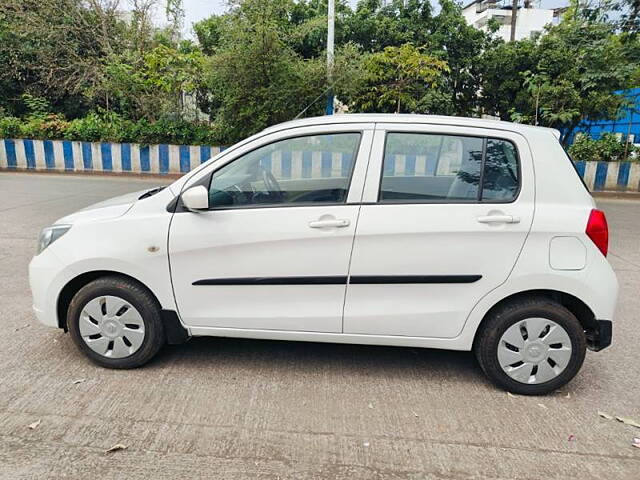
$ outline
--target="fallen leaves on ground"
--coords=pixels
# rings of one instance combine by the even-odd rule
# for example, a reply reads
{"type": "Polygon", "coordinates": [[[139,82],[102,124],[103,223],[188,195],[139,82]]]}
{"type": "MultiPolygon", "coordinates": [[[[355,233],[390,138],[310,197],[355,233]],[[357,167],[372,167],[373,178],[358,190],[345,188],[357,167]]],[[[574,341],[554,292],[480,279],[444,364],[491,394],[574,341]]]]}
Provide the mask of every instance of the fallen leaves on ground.
{"type": "Polygon", "coordinates": [[[616,420],[627,425],[633,426],[637,428],[640,428],[640,423],[630,418],[618,416],[615,416],[616,420]]]}
{"type": "Polygon", "coordinates": [[[118,451],[127,449],[128,448],[126,445],[120,444],[119,443],[114,445],[105,451],[105,453],[110,453],[118,451]]]}
{"type": "Polygon", "coordinates": [[[638,428],[640,428],[640,422],[637,421],[633,419],[616,415],[615,417],[606,413],[601,411],[597,411],[599,416],[608,420],[612,420],[615,418],[615,420],[624,424],[638,428]]]}

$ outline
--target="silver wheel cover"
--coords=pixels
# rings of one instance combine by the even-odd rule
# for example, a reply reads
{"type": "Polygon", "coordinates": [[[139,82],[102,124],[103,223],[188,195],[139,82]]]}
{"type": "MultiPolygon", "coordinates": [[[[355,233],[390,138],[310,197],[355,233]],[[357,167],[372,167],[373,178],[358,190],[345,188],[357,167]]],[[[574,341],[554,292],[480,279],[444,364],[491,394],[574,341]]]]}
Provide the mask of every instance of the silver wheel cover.
{"type": "Polygon", "coordinates": [[[569,363],[572,352],[572,346],[569,336],[563,327],[551,320],[540,318],[528,318],[520,321],[511,326],[504,332],[499,341],[497,355],[500,366],[507,375],[516,381],[526,384],[538,384],[550,381],[562,373],[569,363]]]}
{"type": "Polygon", "coordinates": [[[142,317],[135,307],[123,299],[115,296],[101,296],[91,300],[85,305],[80,314],[79,325],[80,335],[87,346],[100,355],[110,358],[123,358],[131,355],[139,349],[143,342],[145,335],[145,329],[142,317]]]}

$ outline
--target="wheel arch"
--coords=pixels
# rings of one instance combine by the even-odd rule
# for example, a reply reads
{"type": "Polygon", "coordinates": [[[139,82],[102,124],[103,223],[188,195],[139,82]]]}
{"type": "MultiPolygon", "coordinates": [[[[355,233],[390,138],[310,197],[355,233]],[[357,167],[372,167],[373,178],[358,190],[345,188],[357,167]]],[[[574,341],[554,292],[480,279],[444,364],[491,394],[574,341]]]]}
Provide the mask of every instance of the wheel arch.
{"type": "Polygon", "coordinates": [[[474,346],[483,326],[494,312],[499,308],[508,303],[516,302],[521,299],[536,297],[549,299],[553,300],[567,308],[578,320],[586,332],[590,332],[597,327],[597,323],[594,312],[587,304],[577,297],[571,294],[562,291],[549,289],[532,289],[511,294],[495,303],[484,315],[477,328],[475,333],[473,342],[474,346]]]}
{"type": "Polygon", "coordinates": [[[125,278],[138,284],[150,293],[160,307],[161,305],[158,298],[151,289],[138,279],[121,272],[109,270],[96,270],[83,273],[68,281],[61,290],[57,300],[56,309],[58,327],[62,329],[66,332],[68,331],[67,322],[67,314],[69,305],[72,299],[78,291],[86,285],[95,280],[107,276],[119,276],[125,278]]]}

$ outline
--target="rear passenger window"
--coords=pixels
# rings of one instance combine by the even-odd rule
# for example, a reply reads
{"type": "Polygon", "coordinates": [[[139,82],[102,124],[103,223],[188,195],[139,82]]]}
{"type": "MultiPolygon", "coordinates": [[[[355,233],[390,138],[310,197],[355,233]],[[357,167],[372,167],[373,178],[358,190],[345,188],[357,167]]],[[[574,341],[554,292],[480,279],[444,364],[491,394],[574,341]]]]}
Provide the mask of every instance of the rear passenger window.
{"type": "Polygon", "coordinates": [[[488,139],[486,146],[486,155],[485,159],[483,180],[482,199],[486,201],[509,201],[514,199],[517,193],[519,185],[519,173],[517,155],[514,145],[509,141],[494,139],[488,139]]]}
{"type": "Polygon", "coordinates": [[[503,202],[513,200],[517,194],[519,186],[519,173],[517,153],[514,145],[509,141],[479,137],[413,133],[388,133],[386,140],[379,197],[379,201],[386,203],[454,203],[477,202],[481,199],[487,202],[503,202]]]}

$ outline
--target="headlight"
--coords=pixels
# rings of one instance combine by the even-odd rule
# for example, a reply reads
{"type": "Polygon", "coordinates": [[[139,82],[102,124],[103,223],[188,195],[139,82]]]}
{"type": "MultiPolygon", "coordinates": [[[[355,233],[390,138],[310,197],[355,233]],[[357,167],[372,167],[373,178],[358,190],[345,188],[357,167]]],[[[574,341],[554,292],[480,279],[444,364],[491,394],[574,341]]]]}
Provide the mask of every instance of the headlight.
{"type": "Polygon", "coordinates": [[[71,227],[71,225],[53,225],[53,226],[44,228],[41,232],[38,239],[37,251],[36,255],[39,254],[51,244],[58,239],[68,231],[71,227]]]}

